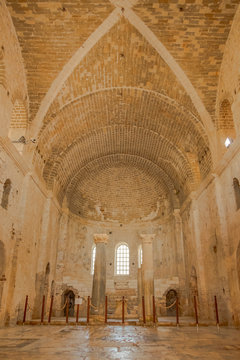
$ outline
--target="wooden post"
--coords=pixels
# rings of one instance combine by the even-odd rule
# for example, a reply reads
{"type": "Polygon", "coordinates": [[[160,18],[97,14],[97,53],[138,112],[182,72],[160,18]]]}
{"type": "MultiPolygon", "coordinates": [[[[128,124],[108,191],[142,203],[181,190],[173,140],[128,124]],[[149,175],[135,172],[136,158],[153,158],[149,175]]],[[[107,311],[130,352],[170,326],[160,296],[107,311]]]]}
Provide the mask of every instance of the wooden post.
{"type": "Polygon", "coordinates": [[[124,318],[124,314],[125,316],[124,311],[124,302],[125,304],[124,295],[122,298],[122,321],[123,325],[125,320],[124,318]]]}
{"type": "Polygon", "coordinates": [[[107,323],[107,296],[105,296],[105,323],[107,323]]]}
{"type": "Polygon", "coordinates": [[[179,326],[179,301],[177,296],[176,301],[176,325],[179,326]]]}
{"type": "Polygon", "coordinates": [[[66,308],[66,323],[68,323],[69,308],[69,300],[67,297],[66,308]]]}
{"type": "Polygon", "coordinates": [[[196,324],[198,327],[198,316],[197,303],[196,296],[194,296],[194,306],[195,312],[196,324]]]}
{"type": "Polygon", "coordinates": [[[219,326],[219,320],[218,307],[217,300],[216,296],[214,296],[215,304],[216,319],[217,326],[219,326]]]}
{"type": "Polygon", "coordinates": [[[23,325],[25,323],[26,319],[26,315],[28,303],[28,294],[26,297],[24,310],[23,321],[23,325]]]}
{"type": "Polygon", "coordinates": [[[78,323],[79,317],[79,304],[77,304],[77,308],[76,317],[76,323],[78,323]]]}
{"type": "Polygon", "coordinates": [[[144,325],[146,323],[145,312],[145,305],[144,296],[142,296],[142,306],[143,320],[144,325]]]}
{"type": "Polygon", "coordinates": [[[153,302],[153,323],[156,323],[156,313],[155,302],[155,298],[154,294],[152,298],[153,302]]]}
{"type": "Polygon", "coordinates": [[[44,319],[44,315],[45,301],[45,295],[43,295],[42,306],[41,319],[41,323],[43,323],[44,319]]]}
{"type": "Polygon", "coordinates": [[[89,320],[90,306],[90,296],[88,296],[87,307],[87,324],[89,324],[89,320]]]}
{"type": "Polygon", "coordinates": [[[54,296],[51,296],[50,308],[49,312],[48,323],[52,322],[51,321],[52,312],[53,302],[54,296]]]}

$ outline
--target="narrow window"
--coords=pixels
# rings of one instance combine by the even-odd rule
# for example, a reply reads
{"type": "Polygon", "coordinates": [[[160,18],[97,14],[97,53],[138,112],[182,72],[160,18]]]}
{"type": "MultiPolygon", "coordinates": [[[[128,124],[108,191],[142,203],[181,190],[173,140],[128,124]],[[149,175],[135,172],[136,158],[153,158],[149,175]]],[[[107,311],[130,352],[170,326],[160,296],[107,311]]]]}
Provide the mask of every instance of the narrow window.
{"type": "Polygon", "coordinates": [[[239,290],[240,288],[240,241],[238,247],[236,254],[237,271],[238,280],[239,290]]]}
{"type": "Polygon", "coordinates": [[[234,178],[233,180],[233,184],[235,196],[236,203],[237,209],[237,211],[240,207],[240,189],[239,182],[237,178],[234,178]]]}
{"type": "Polygon", "coordinates": [[[228,137],[227,137],[225,141],[225,147],[228,148],[230,146],[233,141],[233,140],[228,137]]]}
{"type": "Polygon", "coordinates": [[[142,246],[140,245],[138,249],[138,268],[141,268],[142,262],[142,246]]]}
{"type": "Polygon", "coordinates": [[[93,276],[94,272],[95,261],[96,253],[96,247],[95,245],[92,249],[92,253],[91,266],[91,273],[93,276]]]}
{"type": "Polygon", "coordinates": [[[116,250],[116,274],[119,275],[129,275],[129,249],[127,245],[123,244],[122,244],[118,246],[116,250]]]}
{"type": "Polygon", "coordinates": [[[5,209],[7,209],[8,208],[9,196],[11,189],[11,183],[10,179],[7,179],[4,184],[3,188],[3,192],[2,197],[1,206],[5,209]]]}

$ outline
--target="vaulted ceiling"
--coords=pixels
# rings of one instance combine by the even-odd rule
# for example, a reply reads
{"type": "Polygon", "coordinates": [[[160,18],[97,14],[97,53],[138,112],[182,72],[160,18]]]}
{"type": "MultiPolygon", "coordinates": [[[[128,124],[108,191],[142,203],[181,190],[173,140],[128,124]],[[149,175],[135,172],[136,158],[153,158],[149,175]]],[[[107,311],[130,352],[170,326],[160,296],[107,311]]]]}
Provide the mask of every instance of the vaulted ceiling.
{"type": "Polygon", "coordinates": [[[164,213],[160,204],[177,206],[177,201],[181,203],[209,172],[212,166],[210,130],[214,129],[215,107],[219,72],[225,45],[239,0],[214,1],[196,0],[167,1],[163,0],[143,1],[109,0],[21,1],[6,0],[15,26],[21,47],[27,76],[29,99],[29,125],[38,140],[33,160],[35,169],[45,181],[48,188],[54,191],[60,203],[66,198],[71,212],[90,218],[129,220],[147,218],[152,214],[159,216],[164,213]]]}

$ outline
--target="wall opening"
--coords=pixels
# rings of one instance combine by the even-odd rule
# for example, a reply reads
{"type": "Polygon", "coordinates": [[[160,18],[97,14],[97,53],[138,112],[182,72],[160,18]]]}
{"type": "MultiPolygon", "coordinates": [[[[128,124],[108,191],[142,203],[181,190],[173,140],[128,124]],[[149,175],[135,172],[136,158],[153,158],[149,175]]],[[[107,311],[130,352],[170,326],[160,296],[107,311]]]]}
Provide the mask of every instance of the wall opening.
{"type": "Polygon", "coordinates": [[[172,289],[171,289],[167,292],[166,297],[166,302],[167,312],[167,316],[175,316],[176,312],[176,304],[177,294],[176,290],[172,289]]]}
{"type": "Polygon", "coordinates": [[[238,281],[239,291],[240,289],[240,241],[238,247],[236,254],[236,258],[237,270],[238,281]]]}
{"type": "Polygon", "coordinates": [[[240,208],[240,189],[239,180],[236,178],[234,178],[233,181],[233,185],[235,198],[237,210],[240,208]]]}
{"type": "MultiPolygon", "coordinates": [[[[64,294],[64,303],[63,305],[67,304],[66,303],[67,299],[68,300],[69,306],[69,310],[68,315],[71,317],[75,316],[74,315],[75,299],[75,295],[73,291],[71,290],[66,290],[64,294]]],[[[65,306],[64,311],[64,316],[66,316],[66,306],[65,306]]]]}
{"type": "Polygon", "coordinates": [[[94,245],[92,249],[91,264],[91,273],[93,276],[94,272],[95,261],[96,255],[96,246],[94,245]]]}
{"type": "Polygon", "coordinates": [[[3,288],[5,281],[5,252],[4,245],[0,240],[0,307],[1,309],[2,296],[3,292],[3,288]]]}
{"type": "Polygon", "coordinates": [[[141,268],[142,264],[142,256],[143,258],[142,251],[142,245],[140,245],[138,249],[138,268],[141,268]]]}
{"type": "Polygon", "coordinates": [[[232,143],[236,137],[236,135],[233,118],[230,101],[226,99],[221,102],[219,112],[219,117],[217,123],[217,129],[221,144],[224,145],[225,149],[230,147],[232,143]]]}
{"type": "Polygon", "coordinates": [[[9,179],[7,179],[4,184],[3,188],[3,192],[2,196],[1,205],[3,208],[7,210],[9,202],[9,197],[11,189],[11,180],[9,179]]]}

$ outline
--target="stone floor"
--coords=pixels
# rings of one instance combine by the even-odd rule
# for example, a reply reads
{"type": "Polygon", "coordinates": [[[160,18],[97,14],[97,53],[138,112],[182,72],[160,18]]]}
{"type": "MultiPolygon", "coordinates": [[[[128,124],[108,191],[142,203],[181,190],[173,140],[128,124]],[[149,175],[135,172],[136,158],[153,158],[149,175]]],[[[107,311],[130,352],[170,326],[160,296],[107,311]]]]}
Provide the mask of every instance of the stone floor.
{"type": "Polygon", "coordinates": [[[127,360],[138,359],[151,360],[151,359],[174,360],[180,359],[189,360],[196,359],[203,360],[207,359],[212,360],[240,360],[240,330],[222,327],[218,333],[217,327],[200,327],[198,331],[193,327],[161,327],[155,328],[151,327],[129,326],[40,326],[29,326],[28,325],[11,328],[0,329],[0,359],[33,360],[41,359],[50,360],[100,359],[104,360],[111,359],[122,359],[127,360]]]}

